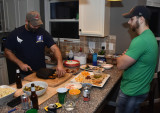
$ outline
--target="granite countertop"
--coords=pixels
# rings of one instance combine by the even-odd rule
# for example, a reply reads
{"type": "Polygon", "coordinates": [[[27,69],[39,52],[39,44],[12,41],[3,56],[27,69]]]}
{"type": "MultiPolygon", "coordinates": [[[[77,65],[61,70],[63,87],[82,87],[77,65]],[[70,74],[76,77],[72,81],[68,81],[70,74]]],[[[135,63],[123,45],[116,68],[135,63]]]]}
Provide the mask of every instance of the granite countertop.
{"type": "MultiPolygon", "coordinates": [[[[76,100],[75,101],[76,106],[73,112],[76,113],[93,113],[98,109],[105,99],[111,90],[121,77],[122,73],[122,71],[119,71],[115,65],[113,68],[109,70],[105,70],[104,73],[110,74],[110,78],[108,80],[102,88],[96,87],[92,87],[90,97],[90,101],[88,102],[84,102],[83,99],[82,92],[81,93],[78,99],[76,100]]],[[[55,95],[39,106],[39,110],[40,109],[38,113],[47,113],[44,111],[44,107],[50,104],[58,102],[58,96],[57,94],[55,95]]],[[[4,112],[9,112],[7,111],[13,109],[9,107],[6,105],[2,105],[4,106],[0,106],[0,110],[4,112]]],[[[63,106],[62,108],[58,109],[57,112],[58,113],[67,113],[67,110],[66,112],[63,106]]],[[[69,100],[70,99],[68,95],[70,94],[67,94],[67,100],[69,100]]],[[[16,106],[19,108],[21,108],[21,105],[16,106]]],[[[12,112],[15,113],[17,112],[12,112]]],[[[81,92],[82,90],[83,90],[82,88],[81,92]]]]}

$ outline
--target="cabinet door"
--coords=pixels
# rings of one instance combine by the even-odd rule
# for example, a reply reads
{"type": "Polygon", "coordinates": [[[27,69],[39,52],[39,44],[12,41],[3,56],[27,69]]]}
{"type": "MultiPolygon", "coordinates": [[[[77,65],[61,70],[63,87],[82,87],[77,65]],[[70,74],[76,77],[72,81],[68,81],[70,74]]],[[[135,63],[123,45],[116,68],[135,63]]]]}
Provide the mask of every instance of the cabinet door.
{"type": "Polygon", "coordinates": [[[32,11],[38,11],[39,12],[40,11],[40,7],[39,0],[16,0],[16,6],[17,14],[16,12],[17,17],[16,15],[17,19],[17,23],[16,27],[17,27],[21,26],[25,24],[26,14],[27,12],[32,11]]]}
{"type": "Polygon", "coordinates": [[[146,4],[147,6],[160,7],[160,0],[147,0],[146,4]]]}
{"type": "Polygon", "coordinates": [[[79,0],[79,35],[92,36],[98,36],[103,37],[108,35],[109,33],[109,15],[110,10],[105,1],[106,0],[79,0]]]}
{"type": "Polygon", "coordinates": [[[34,10],[39,12],[40,10],[40,5],[39,0],[3,0],[4,10],[5,29],[6,33],[7,31],[11,31],[15,28],[21,26],[25,24],[26,13],[30,11],[34,10]]]}
{"type": "Polygon", "coordinates": [[[15,1],[17,0],[3,0],[4,10],[4,14],[5,26],[5,30],[6,32],[11,31],[15,28],[16,24],[16,20],[15,9],[15,1]]]}
{"type": "Polygon", "coordinates": [[[0,85],[8,85],[9,83],[8,79],[8,75],[7,68],[6,61],[5,57],[1,57],[3,58],[0,58],[0,63],[1,61],[0,66],[0,85]]]}

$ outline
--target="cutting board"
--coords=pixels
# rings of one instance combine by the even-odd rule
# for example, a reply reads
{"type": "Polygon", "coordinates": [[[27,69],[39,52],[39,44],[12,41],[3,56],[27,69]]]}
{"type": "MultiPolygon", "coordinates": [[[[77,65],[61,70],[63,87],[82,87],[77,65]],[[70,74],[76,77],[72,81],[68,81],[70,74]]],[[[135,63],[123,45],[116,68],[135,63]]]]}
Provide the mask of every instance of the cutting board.
{"type": "Polygon", "coordinates": [[[36,74],[37,73],[33,73],[24,78],[24,80],[28,81],[32,81],[30,82],[35,81],[43,81],[48,83],[48,86],[53,87],[55,87],[63,83],[72,77],[72,74],[70,73],[66,73],[64,77],[52,79],[42,79],[37,77],[36,74]]]}
{"type": "MultiPolygon", "coordinates": [[[[47,90],[42,96],[38,97],[38,104],[40,105],[41,104],[56,94],[58,92],[56,90],[61,87],[64,87],[68,82],[69,84],[70,80],[74,77],[71,78],[62,84],[58,86],[53,88],[54,87],[48,87],[47,90]]],[[[16,97],[17,97],[23,94],[23,89],[21,88],[22,89],[17,89],[17,90],[14,95],[16,97]]],[[[22,83],[22,85],[26,85],[24,84],[29,83],[29,81],[27,81],[23,80],[22,83]]],[[[12,84],[14,85],[10,85],[11,87],[16,88],[16,84],[12,84]]]]}
{"type": "MultiPolygon", "coordinates": [[[[56,90],[56,88],[48,87],[46,91],[42,96],[38,97],[38,104],[40,105],[41,104],[50,98],[57,93],[56,90]]],[[[23,94],[23,89],[21,88],[22,89],[17,89],[17,90],[14,95],[16,97],[17,97],[23,94]]],[[[30,81],[22,81],[23,86],[24,85],[30,81]]],[[[16,84],[12,85],[11,86],[11,87],[16,88],[16,84]]]]}

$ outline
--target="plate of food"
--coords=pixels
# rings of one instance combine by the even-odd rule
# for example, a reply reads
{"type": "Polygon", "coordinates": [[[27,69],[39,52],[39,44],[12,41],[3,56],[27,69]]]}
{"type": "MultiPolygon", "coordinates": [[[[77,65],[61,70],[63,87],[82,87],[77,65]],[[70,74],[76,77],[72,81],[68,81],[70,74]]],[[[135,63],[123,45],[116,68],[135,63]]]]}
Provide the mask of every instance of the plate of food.
{"type": "Polygon", "coordinates": [[[99,75],[95,75],[93,72],[83,71],[82,72],[75,76],[71,81],[72,82],[74,82],[83,83],[81,84],[85,83],[89,83],[93,85],[94,86],[99,87],[103,87],[107,80],[109,79],[110,75],[108,74],[102,73],[99,75]]]}
{"type": "Polygon", "coordinates": [[[114,66],[111,64],[104,64],[101,66],[105,69],[110,69],[114,66]]]}
{"type": "Polygon", "coordinates": [[[66,83],[65,88],[70,89],[81,89],[82,87],[83,86],[79,83],[75,82],[72,82],[67,84],[66,83]]]}
{"type": "Polygon", "coordinates": [[[68,67],[65,68],[66,73],[72,73],[74,75],[78,74],[80,72],[80,68],[79,67],[73,68],[68,68],[70,67],[66,68],[68,67]]]}
{"type": "Polygon", "coordinates": [[[80,69],[88,71],[101,70],[102,71],[106,70],[102,67],[95,66],[91,65],[89,65],[85,64],[87,65],[82,65],[81,64],[80,69]]]}

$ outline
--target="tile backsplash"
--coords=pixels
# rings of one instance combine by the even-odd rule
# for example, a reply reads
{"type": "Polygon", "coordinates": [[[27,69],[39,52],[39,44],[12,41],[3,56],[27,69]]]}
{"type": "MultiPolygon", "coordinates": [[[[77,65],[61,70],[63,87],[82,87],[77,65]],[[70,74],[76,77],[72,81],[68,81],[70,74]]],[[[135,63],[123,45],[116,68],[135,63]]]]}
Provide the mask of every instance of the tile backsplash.
{"type": "Polygon", "coordinates": [[[85,36],[81,36],[80,39],[76,40],[78,39],[72,40],[68,40],[60,41],[60,49],[63,57],[64,56],[65,58],[65,52],[70,50],[71,48],[74,52],[78,52],[80,49],[81,48],[83,49],[81,50],[85,53],[89,53],[90,52],[89,49],[89,44],[87,43],[91,42],[95,42],[95,49],[93,49],[97,54],[101,49],[101,43],[107,44],[104,46],[106,46],[105,51],[106,49],[106,54],[115,54],[116,42],[116,36],[114,35],[110,35],[106,37],[93,37],[85,36]]]}

